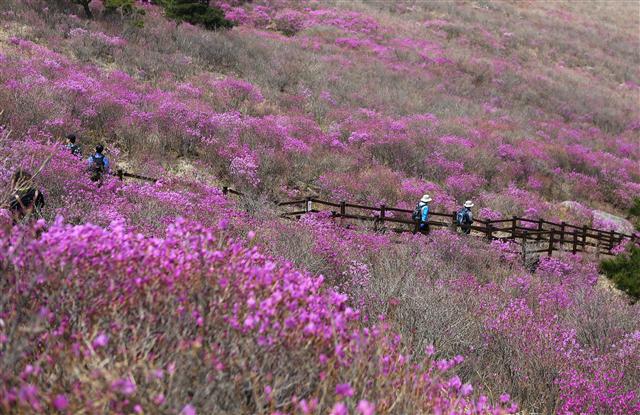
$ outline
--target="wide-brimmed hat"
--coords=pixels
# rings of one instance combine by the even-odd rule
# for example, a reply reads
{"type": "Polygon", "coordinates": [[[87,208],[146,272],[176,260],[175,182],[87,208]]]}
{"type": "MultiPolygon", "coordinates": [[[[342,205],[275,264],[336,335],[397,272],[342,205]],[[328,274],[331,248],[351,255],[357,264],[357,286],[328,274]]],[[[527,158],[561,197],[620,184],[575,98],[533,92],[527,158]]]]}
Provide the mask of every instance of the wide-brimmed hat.
{"type": "Polygon", "coordinates": [[[420,201],[424,203],[428,203],[428,202],[432,201],[432,199],[428,194],[424,194],[426,195],[423,195],[420,201]]]}
{"type": "Polygon", "coordinates": [[[474,206],[473,202],[471,200],[468,200],[464,203],[464,207],[470,208],[474,206]]]}

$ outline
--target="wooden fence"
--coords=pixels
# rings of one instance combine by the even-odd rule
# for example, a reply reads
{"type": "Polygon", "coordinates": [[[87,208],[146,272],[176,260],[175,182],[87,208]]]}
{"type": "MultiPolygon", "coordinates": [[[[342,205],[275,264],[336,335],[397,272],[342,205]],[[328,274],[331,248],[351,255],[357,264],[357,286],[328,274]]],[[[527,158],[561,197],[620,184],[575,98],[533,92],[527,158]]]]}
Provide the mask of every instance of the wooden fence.
{"type": "MultiPolygon", "coordinates": [[[[613,255],[613,248],[626,239],[637,240],[637,236],[570,224],[565,222],[555,223],[541,219],[535,220],[514,216],[510,219],[492,220],[474,219],[474,223],[470,228],[475,234],[479,234],[489,240],[510,240],[522,246],[523,255],[539,253],[551,255],[556,251],[573,252],[590,252],[598,254],[613,255]]],[[[329,211],[332,217],[343,221],[347,219],[372,222],[375,231],[417,232],[419,223],[412,220],[412,210],[382,205],[378,206],[371,206],[349,203],[345,201],[335,202],[309,197],[304,199],[277,202],[278,207],[294,209],[282,213],[283,217],[297,217],[312,212],[329,211]]],[[[429,211],[429,228],[444,228],[457,229],[457,212],[446,213],[429,211]]],[[[118,170],[116,176],[122,180],[126,177],[153,182],[158,180],[118,170]]],[[[225,186],[221,189],[224,195],[231,194],[243,197],[243,193],[225,186]]]]}
{"type": "MultiPolygon", "coordinates": [[[[570,224],[565,222],[557,223],[546,221],[542,219],[534,220],[514,216],[510,219],[493,220],[475,219],[470,229],[476,234],[480,234],[489,240],[511,240],[522,246],[526,254],[543,253],[550,255],[555,251],[576,252],[594,252],[598,254],[613,255],[612,250],[625,239],[635,240],[637,236],[570,224]]],[[[419,223],[412,220],[412,210],[385,206],[369,206],[344,202],[334,202],[311,198],[303,199],[278,203],[279,207],[288,207],[294,209],[283,213],[283,216],[293,217],[312,212],[329,211],[333,217],[341,220],[349,219],[372,222],[375,231],[391,230],[398,232],[417,232],[419,223]]],[[[429,211],[429,228],[444,228],[457,229],[457,212],[446,213],[429,211]]]]}
{"type": "Polygon", "coordinates": [[[125,177],[130,178],[134,178],[140,180],[156,183],[157,179],[152,178],[135,174],[126,172],[122,169],[118,169],[115,174],[120,180],[124,180],[125,177]]]}

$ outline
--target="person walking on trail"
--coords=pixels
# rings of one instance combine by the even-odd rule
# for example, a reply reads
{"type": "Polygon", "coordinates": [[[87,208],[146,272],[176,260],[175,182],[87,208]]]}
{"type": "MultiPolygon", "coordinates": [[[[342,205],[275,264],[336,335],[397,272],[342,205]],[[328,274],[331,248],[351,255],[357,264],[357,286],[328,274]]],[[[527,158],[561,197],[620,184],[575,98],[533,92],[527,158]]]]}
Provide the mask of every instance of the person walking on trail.
{"type": "Polygon", "coordinates": [[[471,228],[474,221],[473,216],[471,209],[474,205],[471,200],[467,200],[457,214],[457,224],[461,227],[463,234],[470,234],[471,228]]]}
{"type": "Polygon", "coordinates": [[[33,177],[29,172],[22,170],[18,170],[12,175],[11,186],[11,194],[7,204],[12,215],[14,224],[23,221],[28,221],[34,218],[38,219],[42,217],[41,211],[45,204],[44,197],[40,191],[33,186],[33,177]]]}
{"type": "Polygon", "coordinates": [[[429,207],[429,203],[433,199],[427,194],[425,194],[416,206],[413,213],[412,218],[416,223],[416,230],[414,230],[414,234],[418,230],[422,233],[426,234],[429,233],[429,225],[428,221],[429,207]]]}
{"type": "Polygon", "coordinates": [[[70,151],[72,155],[80,157],[81,155],[81,149],[79,145],[75,143],[77,139],[75,134],[69,134],[66,136],[67,140],[66,148],[70,151]]]}
{"type": "Polygon", "coordinates": [[[88,160],[88,164],[91,175],[91,180],[95,182],[102,182],[104,175],[108,173],[109,169],[109,161],[107,157],[103,155],[104,149],[103,145],[98,145],[95,150],[95,154],[91,155],[88,160]]]}

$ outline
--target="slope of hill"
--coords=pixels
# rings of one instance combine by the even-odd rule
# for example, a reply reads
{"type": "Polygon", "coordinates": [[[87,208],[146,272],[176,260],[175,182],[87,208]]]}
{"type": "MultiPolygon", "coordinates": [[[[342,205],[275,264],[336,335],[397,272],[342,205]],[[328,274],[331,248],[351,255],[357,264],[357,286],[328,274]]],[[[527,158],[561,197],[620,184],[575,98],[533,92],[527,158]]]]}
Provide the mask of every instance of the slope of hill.
{"type": "Polygon", "coordinates": [[[496,218],[518,215],[602,226],[592,214],[596,208],[623,215],[640,193],[638,3],[386,2],[216,2],[237,25],[230,31],[212,32],[166,20],[156,6],[145,5],[144,27],[135,26],[124,17],[103,15],[96,3],[96,19],[87,20],[67,2],[6,0],[0,4],[0,184],[18,167],[36,171],[49,154],[53,156],[36,179],[46,196],[45,225],[1,228],[0,320],[0,407],[10,413],[69,411],[180,413],[375,413],[489,413],[515,409],[507,392],[524,410],[547,413],[632,413],[640,410],[638,353],[640,306],[596,285],[597,266],[589,256],[571,255],[542,259],[534,271],[522,267],[508,243],[487,244],[441,230],[425,237],[379,235],[363,229],[344,229],[322,215],[308,215],[298,222],[281,221],[269,199],[312,194],[410,207],[426,191],[434,197],[434,208],[450,211],[465,199],[474,198],[482,216],[496,218]],[[85,153],[101,141],[115,164],[162,179],[157,185],[109,180],[99,190],[84,173],[85,165],[54,142],[71,130],[79,134],[85,153]],[[229,201],[217,188],[222,182],[244,190],[250,197],[229,201]]]}

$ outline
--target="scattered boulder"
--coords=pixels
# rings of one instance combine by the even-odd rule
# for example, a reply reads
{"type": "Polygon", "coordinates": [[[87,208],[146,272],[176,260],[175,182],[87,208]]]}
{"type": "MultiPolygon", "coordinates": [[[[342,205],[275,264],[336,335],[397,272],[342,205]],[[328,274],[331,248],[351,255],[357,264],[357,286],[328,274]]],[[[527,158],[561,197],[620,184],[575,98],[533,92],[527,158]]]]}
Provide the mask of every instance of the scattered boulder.
{"type": "Polygon", "coordinates": [[[570,210],[582,210],[586,208],[583,205],[576,201],[564,201],[559,204],[559,205],[564,208],[570,210]]]}
{"type": "Polygon", "coordinates": [[[558,204],[560,217],[567,220],[567,222],[572,223],[587,224],[591,221],[592,217],[592,213],[590,209],[582,204],[576,201],[564,201],[558,204]]]}
{"type": "Polygon", "coordinates": [[[632,234],[634,231],[634,225],[630,222],[624,218],[603,211],[597,210],[593,210],[593,227],[598,228],[602,228],[628,234],[632,234]]]}
{"type": "Polygon", "coordinates": [[[617,216],[610,213],[599,210],[592,210],[577,201],[564,201],[558,204],[561,216],[568,218],[572,216],[580,219],[574,222],[588,223],[590,220],[592,227],[605,230],[612,230],[623,233],[630,234],[634,232],[634,225],[623,217],[617,216]]]}

